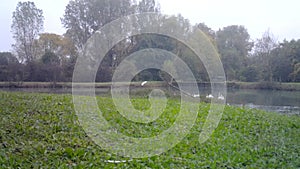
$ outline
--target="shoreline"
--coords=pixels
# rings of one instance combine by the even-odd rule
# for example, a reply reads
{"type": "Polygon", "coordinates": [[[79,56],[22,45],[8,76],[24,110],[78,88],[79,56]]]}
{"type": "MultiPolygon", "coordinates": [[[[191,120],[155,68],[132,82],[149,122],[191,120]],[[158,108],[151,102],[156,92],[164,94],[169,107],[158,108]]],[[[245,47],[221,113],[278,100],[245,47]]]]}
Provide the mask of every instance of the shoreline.
{"type": "Polygon", "coordinates": [[[227,82],[227,86],[228,88],[241,89],[251,89],[266,90],[270,90],[295,91],[300,91],[300,83],[288,83],[270,82],[227,82]]]}
{"type": "MultiPolygon", "coordinates": [[[[98,83],[81,83],[63,82],[59,82],[55,83],[51,82],[0,82],[0,88],[72,88],[72,86],[83,88],[95,87],[96,88],[110,88],[112,84],[111,82],[98,83]]],[[[293,91],[300,91],[300,83],[284,83],[272,82],[274,83],[268,82],[226,82],[227,88],[236,89],[251,89],[272,90],[293,91]]],[[[146,87],[166,87],[168,86],[165,82],[157,81],[152,81],[147,83],[146,87]]],[[[199,85],[197,86],[204,87],[210,87],[210,83],[208,82],[202,82],[197,84],[199,85]]],[[[129,85],[129,83],[125,82],[120,82],[115,85],[120,87],[124,86],[129,85]]],[[[131,82],[130,85],[133,87],[140,87],[140,82],[131,82]]],[[[188,85],[190,83],[183,83],[188,85]]]]}

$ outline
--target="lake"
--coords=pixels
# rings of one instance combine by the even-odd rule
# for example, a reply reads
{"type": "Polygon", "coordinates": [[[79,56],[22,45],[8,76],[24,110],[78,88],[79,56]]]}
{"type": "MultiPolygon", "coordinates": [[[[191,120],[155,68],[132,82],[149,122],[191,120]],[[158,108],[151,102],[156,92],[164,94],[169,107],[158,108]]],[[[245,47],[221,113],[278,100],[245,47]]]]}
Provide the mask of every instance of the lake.
{"type": "Polygon", "coordinates": [[[295,114],[300,115],[300,91],[287,91],[265,90],[248,90],[244,89],[236,90],[230,89],[228,90],[227,99],[227,103],[239,106],[244,106],[248,108],[253,108],[262,109],[268,111],[272,111],[282,113],[291,114],[295,114]]]}
{"type": "MultiPolygon", "coordinates": [[[[300,115],[300,91],[285,91],[269,90],[235,89],[227,89],[227,96],[226,100],[227,104],[237,106],[244,107],[252,109],[253,108],[287,114],[295,114],[300,115]]],[[[51,88],[0,88],[0,90],[11,91],[29,92],[48,93],[55,93],[59,94],[66,93],[72,93],[72,88],[57,88],[59,89],[51,88]]],[[[97,95],[107,94],[110,90],[107,88],[95,88],[97,95]]],[[[205,96],[209,94],[211,89],[207,88],[200,88],[200,95],[205,96]]]]}

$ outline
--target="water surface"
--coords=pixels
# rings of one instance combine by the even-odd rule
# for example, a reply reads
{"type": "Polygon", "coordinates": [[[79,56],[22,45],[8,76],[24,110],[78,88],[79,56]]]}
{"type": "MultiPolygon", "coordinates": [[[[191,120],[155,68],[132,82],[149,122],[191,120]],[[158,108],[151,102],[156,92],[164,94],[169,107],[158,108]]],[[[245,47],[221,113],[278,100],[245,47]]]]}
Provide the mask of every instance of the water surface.
{"type": "MultiPolygon", "coordinates": [[[[300,115],[300,91],[287,91],[269,90],[235,89],[228,89],[227,92],[226,102],[230,105],[245,107],[252,109],[253,108],[269,111],[288,114],[295,114],[300,115]]],[[[67,94],[65,93],[72,94],[72,89],[70,88],[2,88],[0,90],[11,91],[29,92],[38,93],[46,93],[67,94]]],[[[95,90],[97,95],[107,94],[111,91],[109,88],[96,88],[95,90]]],[[[211,93],[209,88],[199,88],[201,96],[205,96],[211,93]]],[[[81,89],[83,93],[87,89],[81,89]]]]}

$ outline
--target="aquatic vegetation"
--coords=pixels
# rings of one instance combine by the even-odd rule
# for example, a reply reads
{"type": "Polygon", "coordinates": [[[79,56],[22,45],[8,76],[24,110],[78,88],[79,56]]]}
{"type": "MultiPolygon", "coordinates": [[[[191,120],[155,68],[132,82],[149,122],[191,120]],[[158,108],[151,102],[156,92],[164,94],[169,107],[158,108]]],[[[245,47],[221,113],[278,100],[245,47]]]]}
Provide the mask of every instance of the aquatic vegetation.
{"type": "MultiPolygon", "coordinates": [[[[149,158],[133,159],[120,157],[102,149],[91,140],[79,124],[73,107],[71,95],[37,94],[11,92],[0,92],[0,168],[82,168],[208,168],[300,168],[300,116],[291,116],[255,110],[250,110],[227,106],[218,127],[209,140],[202,144],[197,141],[210,106],[208,103],[199,103],[199,113],[195,124],[188,135],[177,145],[172,149],[160,155],[149,158]],[[123,160],[128,161],[115,164],[113,160],[123,160]]],[[[147,137],[156,135],[170,127],[177,117],[180,105],[178,99],[169,99],[165,110],[156,121],[146,124],[136,123],[129,121],[118,113],[110,97],[98,97],[99,106],[108,122],[124,134],[133,137],[147,137]]],[[[135,109],[144,110],[149,108],[149,101],[144,98],[131,98],[135,109]]]]}

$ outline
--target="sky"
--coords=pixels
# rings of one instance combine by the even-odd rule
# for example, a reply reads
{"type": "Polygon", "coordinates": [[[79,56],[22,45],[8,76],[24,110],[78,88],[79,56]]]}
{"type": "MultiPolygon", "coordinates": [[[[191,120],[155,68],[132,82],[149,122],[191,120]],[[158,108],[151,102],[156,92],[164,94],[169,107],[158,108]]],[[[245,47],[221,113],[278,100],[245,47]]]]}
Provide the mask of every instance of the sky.
{"type": "MultiPolygon", "coordinates": [[[[261,37],[264,32],[269,29],[279,41],[295,39],[300,39],[300,15],[299,10],[300,4],[300,0],[217,0],[157,0],[161,6],[162,13],[170,15],[180,13],[184,17],[190,20],[192,24],[204,22],[206,25],[214,30],[218,30],[221,28],[232,25],[243,25],[248,31],[252,40],[254,40],[261,37]]],[[[66,31],[62,26],[60,18],[63,16],[65,8],[69,1],[70,0],[29,0],[35,3],[38,8],[43,10],[45,20],[44,21],[44,32],[62,34],[66,31]]],[[[14,42],[11,32],[12,14],[20,0],[2,0],[0,8],[1,13],[0,18],[0,52],[8,51],[12,50],[11,46],[14,42]]]]}

